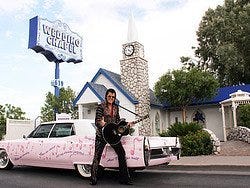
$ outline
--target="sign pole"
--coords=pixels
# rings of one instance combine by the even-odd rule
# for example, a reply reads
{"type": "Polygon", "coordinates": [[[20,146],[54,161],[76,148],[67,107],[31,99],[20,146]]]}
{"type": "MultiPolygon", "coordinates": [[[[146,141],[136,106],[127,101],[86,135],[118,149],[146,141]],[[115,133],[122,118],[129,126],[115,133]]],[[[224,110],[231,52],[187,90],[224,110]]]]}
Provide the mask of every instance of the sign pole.
{"type": "MultiPolygon", "coordinates": [[[[54,94],[57,99],[59,98],[60,94],[60,87],[59,89],[60,83],[59,84],[60,80],[60,72],[59,65],[59,61],[55,61],[55,78],[54,83],[55,81],[54,86],[54,94]]],[[[54,109],[54,120],[56,120],[56,115],[58,112],[58,110],[56,106],[54,109]]]]}
{"type": "MultiPolygon", "coordinates": [[[[57,60],[55,63],[55,81],[61,82],[60,81],[60,73],[59,64],[60,64],[57,60]]],[[[60,83],[56,83],[58,84],[54,84],[54,89],[55,87],[54,93],[56,97],[59,97],[60,93],[60,88],[59,90],[60,83]]]]}

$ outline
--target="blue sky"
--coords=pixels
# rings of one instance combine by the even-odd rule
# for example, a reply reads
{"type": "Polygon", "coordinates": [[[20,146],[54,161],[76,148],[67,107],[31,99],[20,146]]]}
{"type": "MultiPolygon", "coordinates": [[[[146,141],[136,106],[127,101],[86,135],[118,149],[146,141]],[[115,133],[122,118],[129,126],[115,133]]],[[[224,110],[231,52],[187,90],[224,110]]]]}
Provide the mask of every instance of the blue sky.
{"type": "Polygon", "coordinates": [[[149,65],[150,88],[152,88],[159,77],[169,70],[178,69],[181,65],[179,59],[182,56],[194,56],[191,47],[197,45],[196,37],[196,33],[200,21],[206,10],[223,4],[224,0],[83,0],[0,0],[0,34],[1,38],[0,43],[0,55],[1,59],[0,68],[0,104],[3,105],[8,103],[22,108],[28,118],[33,119],[40,115],[40,109],[43,105],[45,100],[45,94],[50,91],[54,93],[54,89],[50,84],[54,77],[55,64],[46,60],[44,56],[28,48],[29,26],[29,19],[38,15],[51,21],[60,20],[68,25],[71,30],[79,34],[83,39],[83,62],[78,64],[66,63],[60,63],[60,77],[64,82],[65,87],[70,86],[74,91],[79,92],[87,81],[90,81],[99,68],[104,68],[120,74],[120,61],[122,58],[122,44],[126,43],[128,23],[130,12],[133,13],[138,33],[139,42],[143,44],[145,49],[145,55],[149,65]]]}

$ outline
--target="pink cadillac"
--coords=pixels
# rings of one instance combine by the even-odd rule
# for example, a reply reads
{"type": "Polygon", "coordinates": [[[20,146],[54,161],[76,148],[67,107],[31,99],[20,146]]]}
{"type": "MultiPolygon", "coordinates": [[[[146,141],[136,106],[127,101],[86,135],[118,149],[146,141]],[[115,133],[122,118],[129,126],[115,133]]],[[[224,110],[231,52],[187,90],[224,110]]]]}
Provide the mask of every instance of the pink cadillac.
{"type": "MultiPolygon", "coordinates": [[[[10,169],[14,166],[19,165],[59,168],[70,169],[75,169],[82,177],[90,177],[90,167],[94,152],[95,129],[94,120],[84,120],[70,120],[49,122],[43,123],[40,125],[26,137],[22,139],[12,140],[0,141],[0,169],[10,169]]],[[[164,164],[168,164],[171,160],[175,160],[179,159],[180,153],[180,146],[179,139],[175,137],[156,137],[134,136],[127,135],[122,137],[121,141],[126,152],[128,167],[133,170],[139,169],[143,169],[149,166],[164,164]]],[[[117,156],[108,143],[104,150],[100,164],[104,168],[118,168],[118,161],[117,156]]]]}

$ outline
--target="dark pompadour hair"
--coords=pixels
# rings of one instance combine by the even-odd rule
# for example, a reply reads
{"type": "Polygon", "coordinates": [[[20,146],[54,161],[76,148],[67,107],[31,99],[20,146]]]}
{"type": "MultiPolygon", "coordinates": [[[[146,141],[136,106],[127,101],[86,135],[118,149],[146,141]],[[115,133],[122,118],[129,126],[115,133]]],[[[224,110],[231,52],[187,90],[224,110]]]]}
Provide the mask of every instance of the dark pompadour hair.
{"type": "Polygon", "coordinates": [[[105,99],[107,102],[107,97],[108,93],[114,93],[116,98],[116,92],[113,88],[109,88],[109,90],[108,88],[105,95],[105,99]]]}

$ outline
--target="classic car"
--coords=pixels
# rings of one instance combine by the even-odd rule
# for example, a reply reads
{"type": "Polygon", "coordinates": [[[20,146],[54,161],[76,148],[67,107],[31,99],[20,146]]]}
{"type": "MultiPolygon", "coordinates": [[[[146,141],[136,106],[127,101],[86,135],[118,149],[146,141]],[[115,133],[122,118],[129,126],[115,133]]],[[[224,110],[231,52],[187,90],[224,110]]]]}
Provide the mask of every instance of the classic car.
{"type": "MultiPolygon", "coordinates": [[[[57,121],[42,123],[38,126],[28,135],[21,139],[0,141],[0,169],[10,169],[14,166],[20,165],[57,168],[70,169],[74,169],[83,177],[90,177],[90,168],[94,153],[95,130],[96,128],[93,120],[82,119],[84,120],[73,120],[57,121]]],[[[181,150],[180,145],[179,138],[175,137],[160,137],[132,136],[128,135],[126,136],[122,136],[121,141],[126,153],[128,167],[132,170],[143,169],[149,166],[164,164],[168,164],[171,160],[175,160],[179,159],[181,150]]],[[[107,144],[103,152],[100,164],[103,168],[110,168],[116,169],[118,166],[118,161],[117,156],[111,146],[107,144]]]]}

